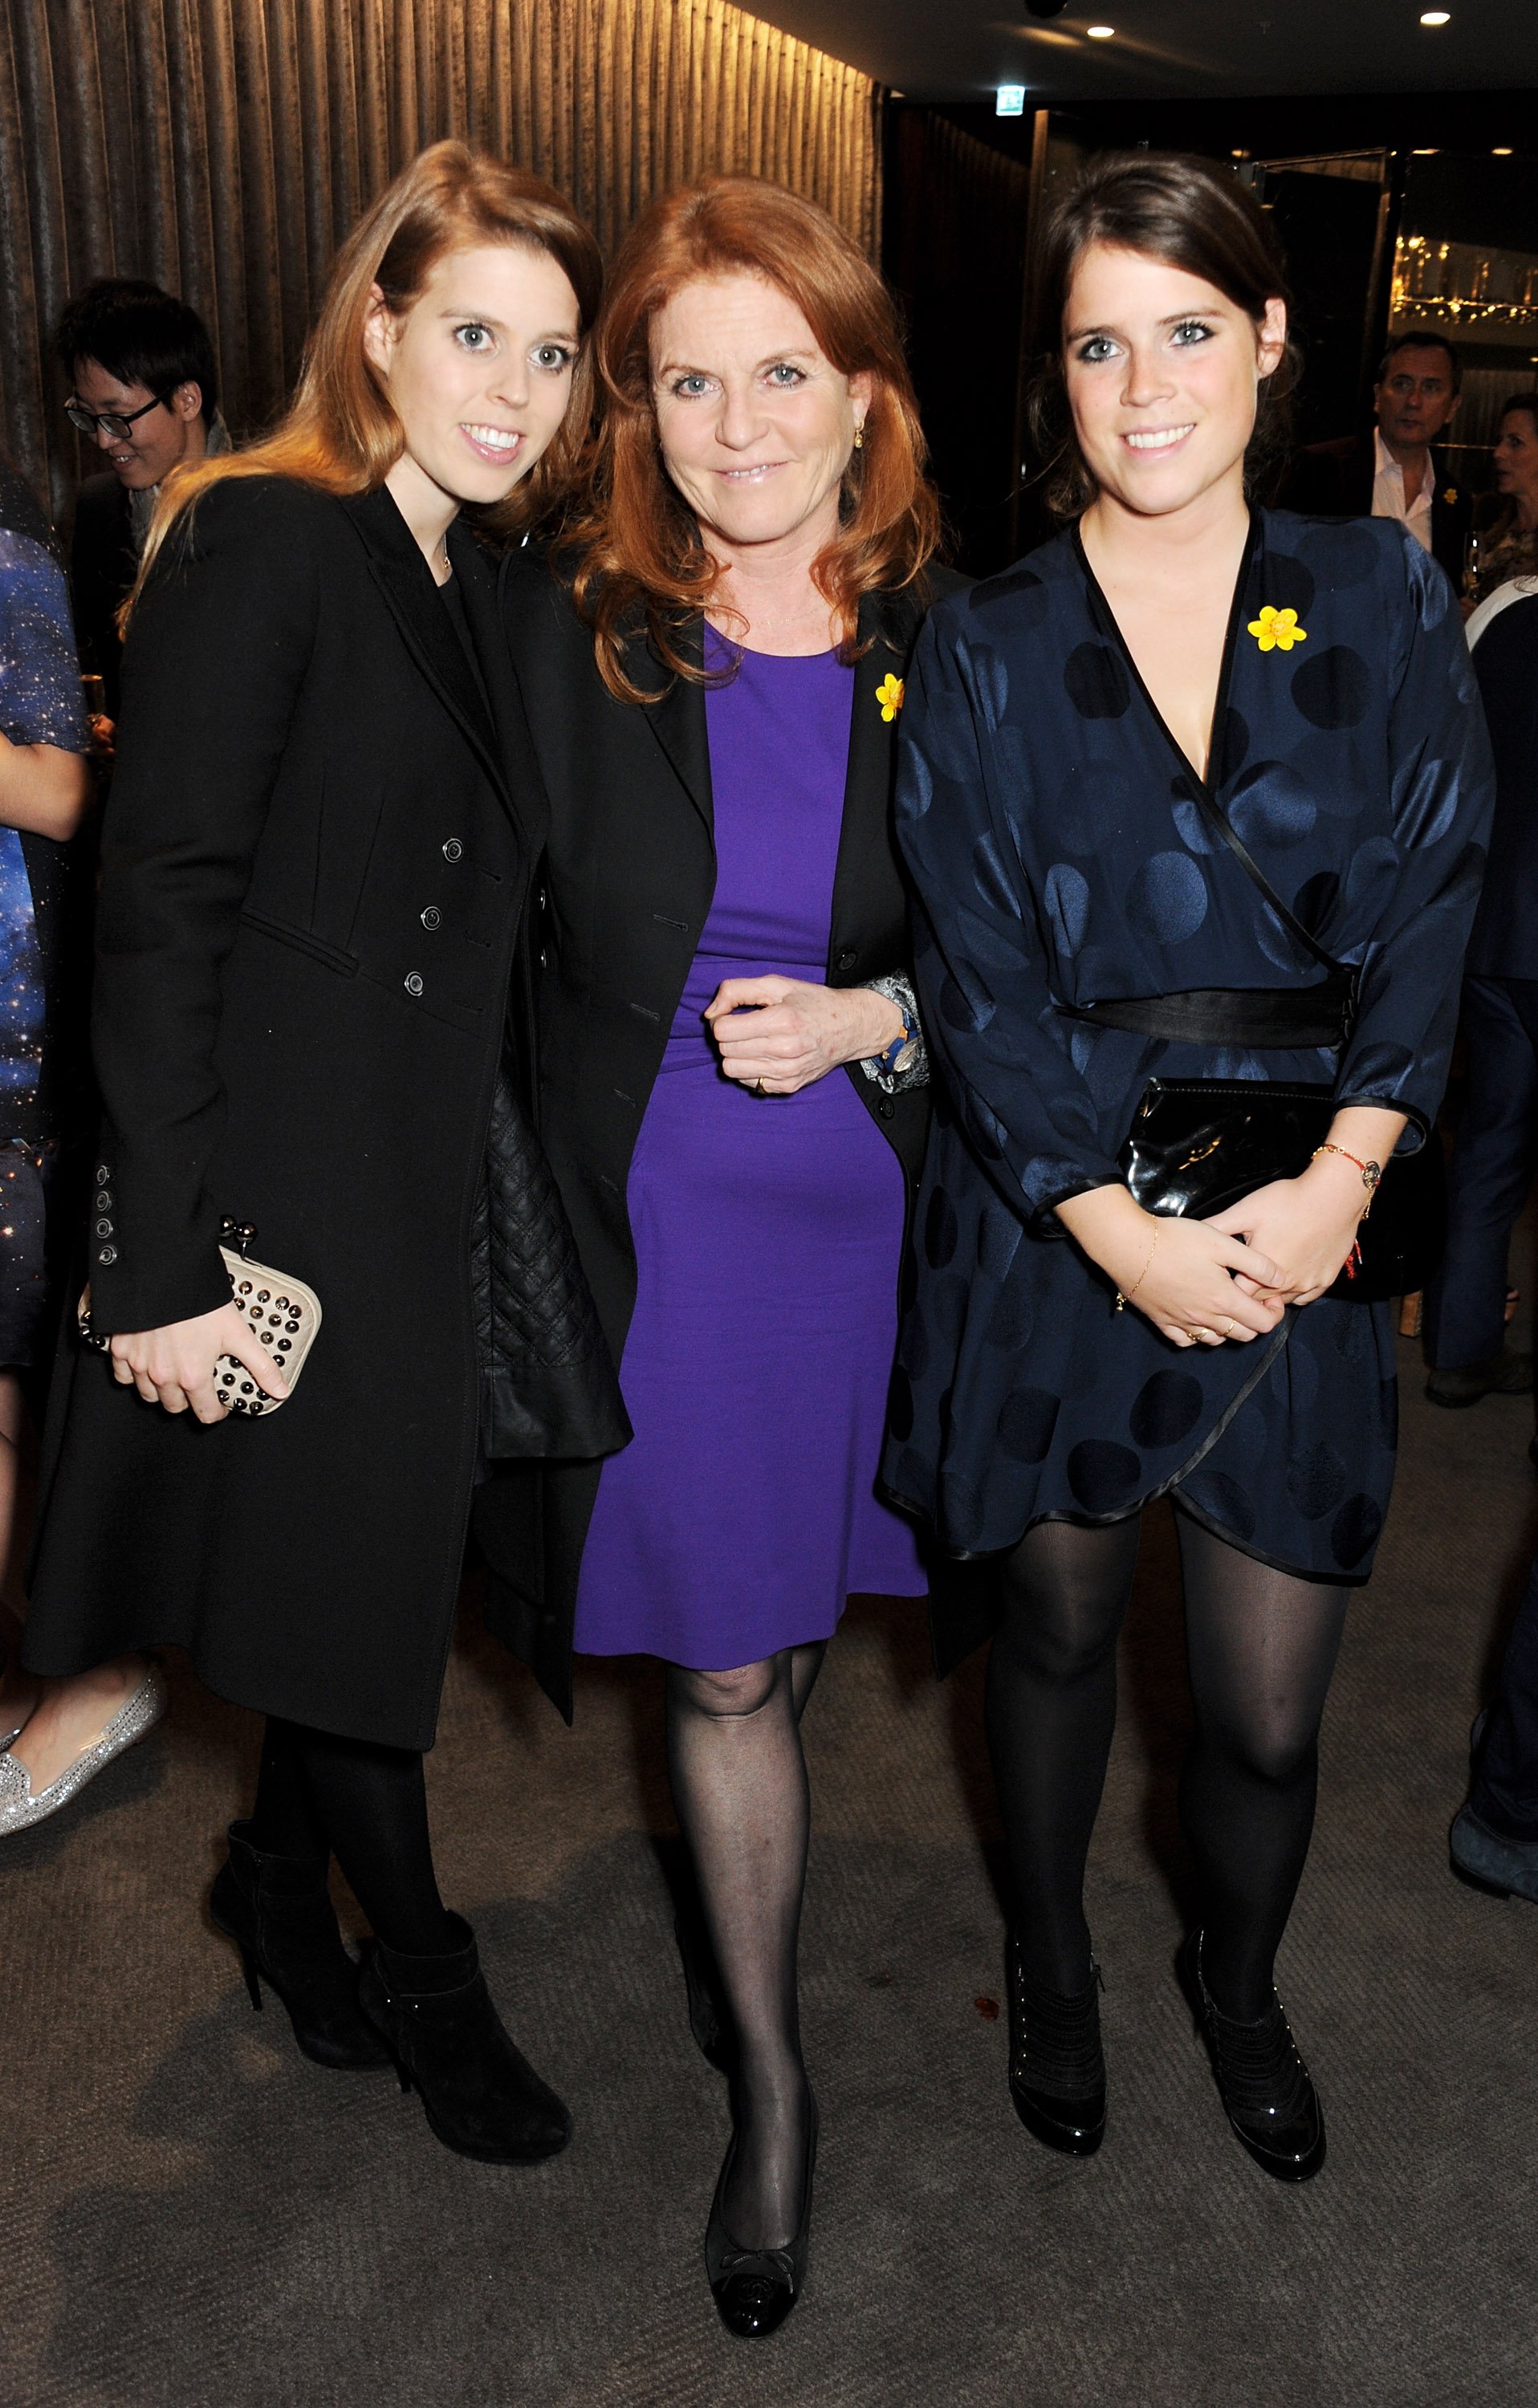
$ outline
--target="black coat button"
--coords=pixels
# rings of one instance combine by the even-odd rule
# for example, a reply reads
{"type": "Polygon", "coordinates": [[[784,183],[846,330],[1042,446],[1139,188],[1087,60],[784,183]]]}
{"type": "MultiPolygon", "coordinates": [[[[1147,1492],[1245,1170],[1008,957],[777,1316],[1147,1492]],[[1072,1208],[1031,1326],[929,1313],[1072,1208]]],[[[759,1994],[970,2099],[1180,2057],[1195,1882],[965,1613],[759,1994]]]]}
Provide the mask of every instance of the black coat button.
{"type": "Polygon", "coordinates": [[[424,988],[424,982],[421,974],[413,971],[405,978],[404,983],[407,993],[415,998],[421,996],[424,988]]]}
{"type": "Polygon", "coordinates": [[[112,1197],[110,1192],[104,1188],[98,1192],[95,1201],[95,1207],[98,1211],[109,1211],[112,1207],[112,1197]]]}
{"type": "Polygon", "coordinates": [[[890,1122],[895,1116],[895,1105],[889,1100],[883,1100],[878,1106],[878,1114],[884,1121],[890,1122]]]}
{"type": "Polygon", "coordinates": [[[100,1238],[109,1238],[113,1233],[114,1225],[109,1218],[100,1218],[95,1224],[95,1234],[100,1238]]]}
{"type": "Polygon", "coordinates": [[[441,848],[443,859],[453,864],[462,858],[464,848],[460,839],[451,838],[444,842],[441,848]]]}
{"type": "Polygon", "coordinates": [[[436,930],[441,923],[441,911],[438,907],[428,906],[424,909],[420,915],[422,926],[430,931],[436,930]]]}
{"type": "Polygon", "coordinates": [[[858,959],[857,951],[846,947],[838,953],[836,967],[841,971],[847,971],[854,968],[858,959]]]}
{"type": "Polygon", "coordinates": [[[106,1245],[99,1248],[96,1257],[98,1264],[105,1267],[109,1266],[118,1259],[117,1249],[111,1245],[106,1245]]]}
{"type": "Polygon", "coordinates": [[[110,1166],[104,1163],[97,1166],[95,1172],[95,1181],[98,1185],[103,1185],[109,1182],[113,1175],[110,1166]]]}

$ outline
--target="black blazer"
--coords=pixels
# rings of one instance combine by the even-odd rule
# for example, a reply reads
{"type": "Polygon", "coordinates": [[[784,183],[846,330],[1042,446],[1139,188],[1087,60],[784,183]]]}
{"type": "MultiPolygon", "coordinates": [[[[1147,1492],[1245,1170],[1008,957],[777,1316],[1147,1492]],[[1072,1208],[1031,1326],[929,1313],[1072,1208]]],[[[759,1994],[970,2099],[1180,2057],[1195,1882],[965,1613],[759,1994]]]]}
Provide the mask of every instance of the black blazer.
{"type": "Polygon", "coordinates": [[[114,473],[108,471],[84,480],[78,493],[69,557],[69,577],[78,646],[83,670],[103,677],[107,715],[116,720],[121,704],[121,667],[122,648],[115,615],[135,583],[138,564],[133,542],[130,494],[114,473]]]}
{"type": "MultiPolygon", "coordinates": [[[[553,814],[539,892],[539,1124],[614,1361],[619,1361],[636,1298],[636,1255],[626,1211],[626,1179],[642,1118],[714,893],[712,808],[704,689],[668,677],[639,637],[628,650],[630,674],[663,697],[644,706],[615,701],[597,674],[591,636],[542,557],[530,548],[509,557],[501,577],[503,617],[553,814]]],[[[875,691],[888,674],[903,675],[925,609],[913,594],[869,596],[860,612],[859,638],[875,639],[858,666],[842,829],[837,860],[826,975],[831,986],[855,986],[912,964],[906,890],[891,830],[898,721],[884,719],[875,691]]],[[[578,1577],[598,1468],[501,1467],[476,1495],[476,1531],[489,1569],[488,1618],[570,1719],[571,1635],[578,1577]]],[[[921,1168],[930,1104],[926,1088],[888,1096],[854,1064],[846,1074],[905,1167],[910,1210],[921,1168]]],[[[956,592],[967,581],[941,569],[930,578],[935,593],[956,592]]]]}
{"type": "Polygon", "coordinates": [[[1509,603],[1488,625],[1473,648],[1473,664],[1486,712],[1495,762],[1496,796],[1485,882],[1464,968],[1473,976],[1538,979],[1538,593],[1509,603]]]}
{"type": "Polygon", "coordinates": [[[431,1743],[477,1457],[478,1369],[468,1260],[518,927],[547,810],[496,609],[496,566],[458,524],[449,549],[480,661],[479,680],[423,557],[387,492],[342,501],[274,478],[215,484],[139,606],[126,646],[117,769],[105,826],[93,1040],[105,1109],[87,1263],[94,1320],[107,1331],[151,1327],[213,1309],[230,1293],[218,1249],[221,1214],[256,1225],[255,1255],[317,1290],[324,1320],[300,1385],[272,1418],[210,1428],[144,1407],[94,1356],[65,1349],[50,1419],[27,1646],[37,1670],[65,1672],[156,1641],[186,1644],[208,1685],[238,1703],[353,1737],[412,1748],[431,1743]]]}
{"type": "MultiPolygon", "coordinates": [[[[1363,435],[1310,446],[1296,455],[1282,482],[1274,506],[1312,516],[1371,516],[1376,458],[1373,428],[1363,435]]],[[[1473,495],[1451,475],[1441,449],[1430,448],[1434,481],[1431,510],[1431,552],[1458,590],[1461,590],[1465,551],[1473,509],[1473,495]]]]}

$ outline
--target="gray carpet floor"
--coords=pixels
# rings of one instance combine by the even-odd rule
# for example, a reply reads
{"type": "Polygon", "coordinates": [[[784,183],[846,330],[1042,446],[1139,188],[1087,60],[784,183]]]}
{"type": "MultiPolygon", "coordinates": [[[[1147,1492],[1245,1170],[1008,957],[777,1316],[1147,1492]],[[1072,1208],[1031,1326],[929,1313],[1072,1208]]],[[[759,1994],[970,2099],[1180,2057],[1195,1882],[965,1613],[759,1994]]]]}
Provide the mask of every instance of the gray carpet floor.
{"type": "Polygon", "coordinates": [[[744,2348],[719,2330],[701,2274],[700,2238],[727,2127],[724,2087],[692,2048],[656,1843],[669,1833],[654,1675],[632,1667],[585,1670],[572,1733],[466,1613],[429,1775],[447,1897],[473,1918],[508,2023],[576,2114],[569,2151],[535,2172],[474,2167],[441,2149],[391,2078],[327,2075],[298,2057],[280,2011],[252,2014],[233,1955],[201,1914],[222,1827],[248,1792],[255,1723],[207,1698],[174,1662],[170,1718],[59,1818],[0,1847],[4,2180],[0,2184],[0,2401],[17,2408],[684,2408],[964,2403],[970,2408],[1531,2408],[1538,2397],[1534,2264],[1534,1909],[1477,1897],[1448,1877],[1445,1828],[1462,1794],[1467,1733],[1538,1531],[1524,1400],[1435,1413],[1401,1345],[1405,1429],[1398,1490],[1375,1579],[1357,1598],[1328,1719],[1318,1836],[1282,1962],[1283,1990],[1330,2112],[1330,2162],[1298,2193],[1266,2180],[1229,2138],[1171,1971],[1186,1897],[1173,1793],[1187,1716],[1169,1516],[1151,1513],[1123,1665],[1123,1714],[1090,1875],[1114,2099],[1104,2150],[1082,2166],[1050,2156],[1021,2131],[1006,2097],[997,1837],[982,1742],[980,1663],[936,1688],[919,1608],[866,1599],[853,1605],[807,1720],[816,1815],[804,1947],[806,2041],[824,2114],[811,2278],[804,2306],[771,2344],[744,2348]]]}

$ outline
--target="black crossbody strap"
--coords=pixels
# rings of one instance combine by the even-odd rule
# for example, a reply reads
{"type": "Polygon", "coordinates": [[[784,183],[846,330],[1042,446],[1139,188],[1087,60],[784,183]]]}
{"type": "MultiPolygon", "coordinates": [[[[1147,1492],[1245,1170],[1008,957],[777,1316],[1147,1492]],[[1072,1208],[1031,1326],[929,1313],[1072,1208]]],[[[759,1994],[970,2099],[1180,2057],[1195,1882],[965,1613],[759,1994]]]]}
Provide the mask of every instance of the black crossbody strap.
{"type": "Polygon", "coordinates": [[[1274,891],[1203,781],[1192,781],[1199,804],[1264,899],[1291,936],[1318,962],[1330,971],[1355,976],[1344,965],[1339,964],[1305,927],[1274,891]]]}

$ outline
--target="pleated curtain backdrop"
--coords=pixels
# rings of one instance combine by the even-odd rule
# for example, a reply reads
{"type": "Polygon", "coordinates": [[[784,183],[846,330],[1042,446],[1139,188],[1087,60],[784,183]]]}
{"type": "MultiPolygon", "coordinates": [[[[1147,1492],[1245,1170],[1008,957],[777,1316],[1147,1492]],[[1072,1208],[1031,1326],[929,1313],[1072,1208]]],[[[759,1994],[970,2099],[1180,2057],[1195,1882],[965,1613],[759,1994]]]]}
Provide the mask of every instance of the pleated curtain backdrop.
{"type": "Polygon", "coordinates": [[[547,176],[587,215],[607,249],[653,194],[712,168],[766,174],[819,201],[874,255],[879,220],[879,91],[865,76],[719,0],[0,0],[11,40],[0,43],[0,426],[10,456],[60,513],[79,475],[92,468],[67,426],[47,341],[68,295],[99,275],[145,276],[185,296],[204,317],[216,342],[226,416],[237,437],[267,423],[287,394],[334,251],[362,208],[421,146],[447,136],[468,137],[547,176]]]}

